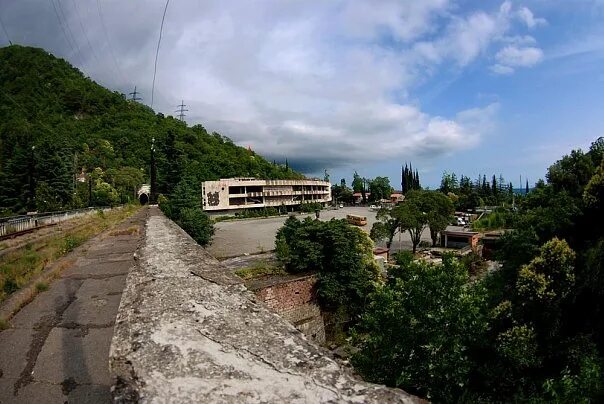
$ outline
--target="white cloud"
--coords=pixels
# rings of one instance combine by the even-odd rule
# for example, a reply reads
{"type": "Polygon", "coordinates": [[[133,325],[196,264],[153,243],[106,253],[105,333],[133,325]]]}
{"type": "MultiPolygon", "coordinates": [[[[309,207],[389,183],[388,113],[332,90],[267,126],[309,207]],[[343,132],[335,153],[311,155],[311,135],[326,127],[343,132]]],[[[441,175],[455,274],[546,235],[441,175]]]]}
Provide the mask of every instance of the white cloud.
{"type": "Polygon", "coordinates": [[[513,67],[532,67],[543,59],[543,53],[541,49],[534,47],[526,47],[520,48],[513,46],[506,46],[496,54],[496,59],[502,64],[513,67]]]}
{"type": "Polygon", "coordinates": [[[501,42],[508,44],[510,44],[520,46],[531,45],[535,45],[537,42],[535,38],[529,35],[514,35],[510,36],[504,36],[501,38],[501,42]]]}
{"type": "Polygon", "coordinates": [[[538,26],[547,24],[547,21],[543,18],[536,18],[530,9],[526,7],[522,7],[517,11],[517,15],[520,20],[525,23],[528,28],[533,28],[538,26]]]}
{"type": "Polygon", "coordinates": [[[491,71],[497,74],[502,75],[509,75],[513,73],[514,73],[514,69],[508,66],[503,65],[499,64],[495,64],[490,67],[491,71]]]}
{"type": "MultiPolygon", "coordinates": [[[[416,83],[447,63],[466,66],[488,53],[501,37],[512,36],[511,27],[514,11],[511,2],[505,2],[494,11],[474,11],[462,14],[446,0],[398,0],[335,2],[315,2],[268,0],[253,2],[221,0],[194,1],[184,0],[168,8],[158,66],[154,109],[171,115],[181,99],[189,106],[189,124],[200,122],[267,156],[296,158],[309,168],[328,167],[351,161],[365,162],[421,156],[432,158],[475,146],[491,128],[497,109],[495,104],[446,116],[431,115],[409,100],[408,94],[416,83]]],[[[130,2],[107,0],[102,5],[117,59],[128,80],[120,81],[111,69],[112,61],[101,54],[101,63],[85,62],[93,59],[84,39],[75,33],[84,62],[78,63],[87,74],[104,84],[126,92],[136,84],[146,103],[150,101],[157,31],[164,4],[150,2],[143,7],[130,2]]],[[[81,2],[82,21],[97,52],[108,47],[98,21],[96,2],[89,0],[81,2]]],[[[58,24],[53,31],[37,37],[35,44],[71,56],[62,37],[61,29],[58,24]]],[[[24,7],[27,21],[46,21],[53,9],[41,10],[33,0],[25,0],[12,8],[24,7]],[[40,15],[33,19],[30,10],[39,10],[40,15]]],[[[502,70],[519,66],[513,57],[505,63],[498,60],[502,70]]],[[[76,28],[77,16],[69,15],[72,30],[76,28]]]]}

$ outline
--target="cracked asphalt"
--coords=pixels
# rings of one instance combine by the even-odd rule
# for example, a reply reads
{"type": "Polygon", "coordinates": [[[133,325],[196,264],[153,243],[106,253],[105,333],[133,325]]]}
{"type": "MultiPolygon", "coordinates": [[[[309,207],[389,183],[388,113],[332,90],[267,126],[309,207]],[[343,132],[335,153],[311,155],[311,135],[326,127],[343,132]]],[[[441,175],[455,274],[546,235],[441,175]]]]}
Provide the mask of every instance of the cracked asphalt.
{"type": "Polygon", "coordinates": [[[107,230],[73,251],[70,256],[75,262],[50,284],[48,290],[37,295],[34,300],[20,310],[10,321],[11,328],[0,332],[0,403],[29,403],[33,402],[56,403],[98,403],[111,401],[110,389],[112,384],[108,365],[109,351],[114,329],[115,320],[128,272],[135,262],[133,256],[141,240],[147,209],[141,210],[112,229],[107,230]]]}

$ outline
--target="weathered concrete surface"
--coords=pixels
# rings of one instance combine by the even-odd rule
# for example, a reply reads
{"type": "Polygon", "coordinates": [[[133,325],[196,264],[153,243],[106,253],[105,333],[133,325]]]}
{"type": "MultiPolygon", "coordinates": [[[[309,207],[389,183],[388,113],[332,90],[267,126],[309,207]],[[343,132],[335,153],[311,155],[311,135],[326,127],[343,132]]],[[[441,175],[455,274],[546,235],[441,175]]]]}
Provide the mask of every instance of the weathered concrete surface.
{"type": "Polygon", "coordinates": [[[129,273],[118,316],[110,356],[110,369],[117,379],[113,397],[119,402],[137,401],[159,403],[218,403],[263,402],[295,403],[344,402],[416,402],[415,398],[398,389],[391,389],[357,380],[291,325],[259,303],[247,289],[217,261],[156,209],[151,208],[151,214],[146,225],[145,245],[140,252],[138,265],[129,273]]]}
{"type": "Polygon", "coordinates": [[[69,254],[68,258],[74,261],[72,266],[63,270],[59,278],[50,284],[48,290],[37,295],[33,301],[21,309],[10,321],[11,328],[0,332],[0,403],[62,403],[66,402],[89,403],[110,402],[111,380],[108,367],[109,350],[116,315],[128,271],[134,264],[133,253],[137,250],[147,210],[143,210],[114,228],[103,233],[89,241],[69,254]],[[131,234],[112,235],[115,231],[125,229],[137,230],[131,234]]]}

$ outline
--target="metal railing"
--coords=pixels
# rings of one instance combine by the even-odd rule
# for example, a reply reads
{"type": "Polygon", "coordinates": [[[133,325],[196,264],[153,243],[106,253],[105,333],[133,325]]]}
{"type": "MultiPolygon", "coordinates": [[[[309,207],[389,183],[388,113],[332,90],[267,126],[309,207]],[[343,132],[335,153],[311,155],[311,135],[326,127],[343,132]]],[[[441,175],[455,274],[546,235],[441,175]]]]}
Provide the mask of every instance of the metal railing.
{"type": "Polygon", "coordinates": [[[0,218],[0,237],[6,236],[11,234],[33,229],[75,218],[85,216],[100,210],[107,211],[111,209],[110,207],[92,207],[67,211],[39,213],[28,215],[15,216],[0,218]]]}

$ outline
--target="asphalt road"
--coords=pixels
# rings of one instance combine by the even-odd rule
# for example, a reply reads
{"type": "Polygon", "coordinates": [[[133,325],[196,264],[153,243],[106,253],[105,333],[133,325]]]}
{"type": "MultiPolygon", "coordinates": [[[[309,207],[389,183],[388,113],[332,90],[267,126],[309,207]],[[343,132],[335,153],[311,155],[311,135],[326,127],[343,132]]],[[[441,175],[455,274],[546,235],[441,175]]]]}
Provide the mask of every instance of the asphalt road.
{"type": "Polygon", "coordinates": [[[128,271],[134,264],[133,254],[139,243],[147,209],[143,209],[113,229],[108,230],[76,249],[65,257],[74,264],[62,271],[58,279],[52,282],[47,290],[39,294],[10,320],[10,328],[0,332],[0,403],[62,403],[66,402],[89,403],[111,402],[110,389],[112,383],[108,367],[109,351],[117,312],[128,271]],[[129,234],[114,233],[118,229],[124,229],[139,228],[136,232],[129,234]]]}
{"type": "MultiPolygon", "coordinates": [[[[212,243],[207,250],[217,258],[221,259],[259,253],[274,250],[275,237],[278,230],[286,220],[287,216],[274,218],[252,219],[220,222],[215,225],[216,231],[212,243]]],[[[369,232],[372,226],[376,221],[376,213],[365,207],[346,207],[338,210],[323,210],[320,214],[320,220],[340,219],[345,218],[347,214],[366,216],[368,221],[366,226],[361,227],[364,231],[369,232]]],[[[391,247],[391,253],[403,249],[411,249],[412,245],[409,234],[405,232],[396,234],[391,247]]],[[[422,240],[431,241],[428,228],[422,235],[422,240]]],[[[314,214],[306,215],[299,215],[301,219],[307,216],[314,217],[314,214]]],[[[379,243],[378,246],[385,246],[385,243],[379,243]]]]}

